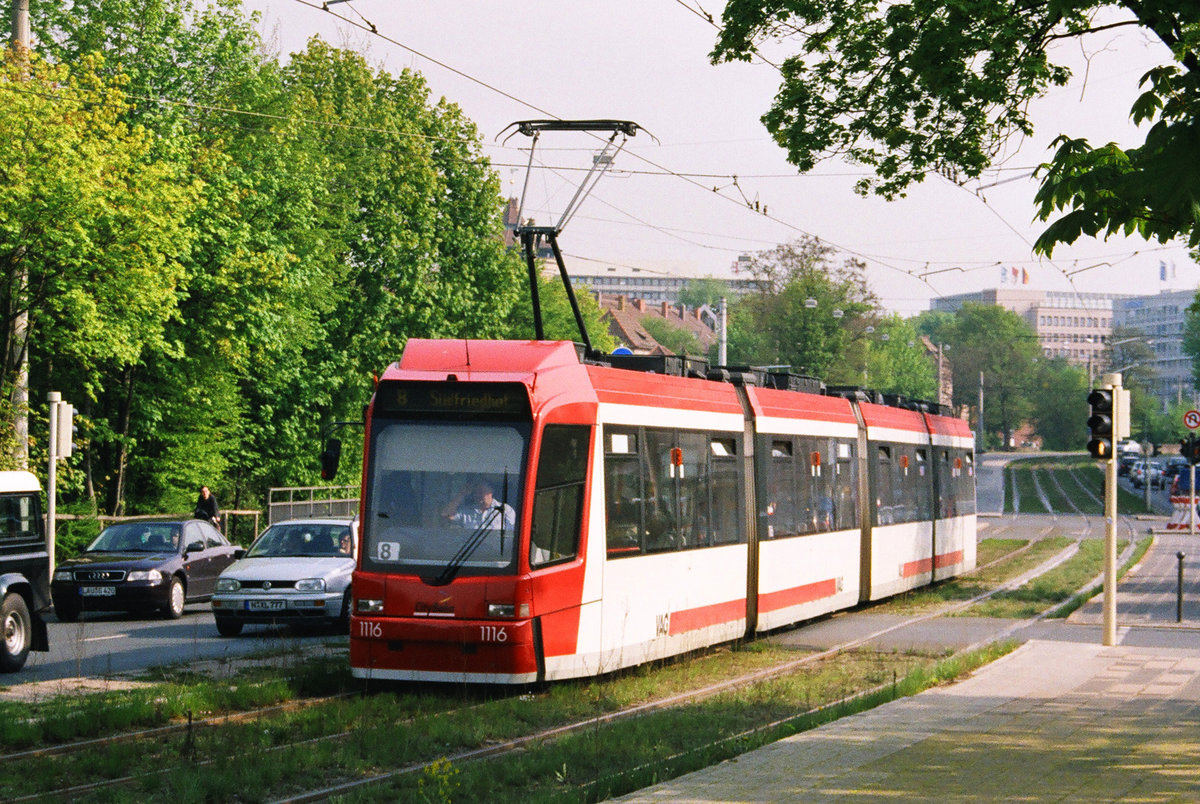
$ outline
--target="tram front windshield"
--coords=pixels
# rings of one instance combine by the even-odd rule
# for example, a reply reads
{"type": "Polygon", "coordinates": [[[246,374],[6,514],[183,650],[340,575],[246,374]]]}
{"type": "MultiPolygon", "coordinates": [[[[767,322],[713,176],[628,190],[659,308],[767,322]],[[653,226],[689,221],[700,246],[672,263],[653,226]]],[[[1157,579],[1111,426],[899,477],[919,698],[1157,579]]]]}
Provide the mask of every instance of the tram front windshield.
{"type": "Polygon", "coordinates": [[[516,569],[516,524],[519,520],[523,471],[530,428],[528,424],[439,422],[376,419],[372,432],[364,514],[364,567],[375,571],[409,573],[446,582],[457,576],[513,573],[516,569]]]}

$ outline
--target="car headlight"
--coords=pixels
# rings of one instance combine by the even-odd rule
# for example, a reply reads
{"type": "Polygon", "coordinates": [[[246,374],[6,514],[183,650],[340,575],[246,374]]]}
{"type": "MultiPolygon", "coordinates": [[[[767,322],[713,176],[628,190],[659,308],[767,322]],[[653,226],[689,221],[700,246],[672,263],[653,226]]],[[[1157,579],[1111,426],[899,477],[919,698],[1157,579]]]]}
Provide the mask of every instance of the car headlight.
{"type": "Polygon", "coordinates": [[[73,573],[69,570],[57,570],[54,575],[54,581],[73,581],[73,573]]]}
{"type": "Polygon", "coordinates": [[[237,579],[223,577],[218,579],[215,588],[216,592],[235,592],[240,590],[241,584],[237,579]]]}
{"type": "Polygon", "coordinates": [[[323,592],[326,588],[325,580],[320,578],[311,578],[307,579],[298,580],[295,585],[296,590],[302,592],[323,592]]]}
{"type": "Polygon", "coordinates": [[[162,573],[156,569],[148,570],[134,570],[129,572],[126,576],[126,581],[147,581],[153,584],[161,583],[162,579],[162,573]]]}

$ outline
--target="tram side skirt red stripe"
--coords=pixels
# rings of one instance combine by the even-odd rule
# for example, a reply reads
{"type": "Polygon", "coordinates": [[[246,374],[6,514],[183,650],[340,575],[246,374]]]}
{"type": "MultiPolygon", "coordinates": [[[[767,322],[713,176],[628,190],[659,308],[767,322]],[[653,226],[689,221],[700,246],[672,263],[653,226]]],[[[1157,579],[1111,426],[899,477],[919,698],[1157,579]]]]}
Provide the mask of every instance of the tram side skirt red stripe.
{"type": "Polygon", "coordinates": [[[831,578],[796,587],[781,590],[760,595],[760,610],[765,611],[773,611],[813,601],[832,596],[837,593],[837,584],[836,579],[831,578]]]}
{"type": "Polygon", "coordinates": [[[902,577],[908,577],[929,572],[935,567],[940,568],[957,564],[962,562],[964,558],[964,550],[957,550],[949,553],[941,554],[933,558],[925,558],[903,564],[902,577]]]}
{"type": "Polygon", "coordinates": [[[744,598],[706,606],[672,612],[668,632],[671,636],[710,626],[722,624],[745,618],[746,604],[744,598]]]}

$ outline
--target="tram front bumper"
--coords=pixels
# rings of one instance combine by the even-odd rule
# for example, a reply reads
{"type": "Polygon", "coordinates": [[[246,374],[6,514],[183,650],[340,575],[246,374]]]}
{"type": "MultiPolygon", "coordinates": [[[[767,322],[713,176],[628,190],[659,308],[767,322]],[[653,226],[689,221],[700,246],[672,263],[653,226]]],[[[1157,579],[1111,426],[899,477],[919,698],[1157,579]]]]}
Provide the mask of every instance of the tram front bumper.
{"type": "Polygon", "coordinates": [[[539,676],[538,641],[534,620],[471,620],[358,616],[356,612],[351,618],[350,661],[353,674],[358,677],[386,679],[494,683],[526,683],[537,681],[539,676]]]}

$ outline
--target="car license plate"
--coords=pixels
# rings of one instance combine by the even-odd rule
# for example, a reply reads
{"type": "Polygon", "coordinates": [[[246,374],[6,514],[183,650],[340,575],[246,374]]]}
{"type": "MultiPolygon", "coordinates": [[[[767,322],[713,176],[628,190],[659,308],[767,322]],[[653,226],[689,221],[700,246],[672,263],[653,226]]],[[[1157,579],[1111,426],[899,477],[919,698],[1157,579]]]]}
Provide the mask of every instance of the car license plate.
{"type": "Polygon", "coordinates": [[[249,610],[281,610],[285,608],[285,603],[281,600],[248,600],[245,607],[249,610]]]}
{"type": "Polygon", "coordinates": [[[104,597],[117,595],[115,586],[83,586],[79,588],[81,596],[90,597],[104,597]]]}

